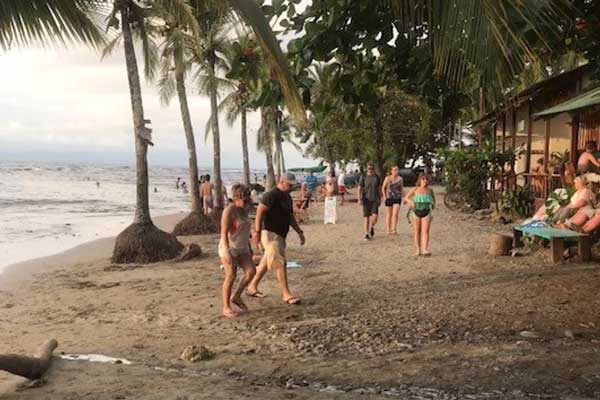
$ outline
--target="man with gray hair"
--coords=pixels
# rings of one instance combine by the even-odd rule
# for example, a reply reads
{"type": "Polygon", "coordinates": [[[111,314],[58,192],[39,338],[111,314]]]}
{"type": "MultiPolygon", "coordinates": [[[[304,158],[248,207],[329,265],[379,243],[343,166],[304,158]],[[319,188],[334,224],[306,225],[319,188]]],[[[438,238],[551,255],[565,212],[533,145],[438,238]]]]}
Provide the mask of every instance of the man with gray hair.
{"type": "Polygon", "coordinates": [[[291,294],[288,284],[285,252],[287,235],[291,226],[297,233],[303,246],[305,242],[305,237],[294,216],[292,200],[290,194],[296,182],[295,176],[290,173],[285,173],[279,178],[276,188],[264,194],[257,209],[255,224],[255,230],[253,234],[253,244],[264,247],[264,254],[258,267],[254,278],[248,286],[247,293],[253,297],[265,297],[257,288],[267,270],[273,269],[282,292],[284,304],[300,304],[300,298],[291,294]]]}

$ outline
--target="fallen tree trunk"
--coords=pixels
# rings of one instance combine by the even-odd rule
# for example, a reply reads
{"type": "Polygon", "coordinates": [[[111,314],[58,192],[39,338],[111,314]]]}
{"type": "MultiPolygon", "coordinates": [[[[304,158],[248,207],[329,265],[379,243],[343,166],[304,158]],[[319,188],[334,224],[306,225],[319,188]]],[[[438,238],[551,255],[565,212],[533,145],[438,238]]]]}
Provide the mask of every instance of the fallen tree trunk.
{"type": "Polygon", "coordinates": [[[12,374],[24,377],[30,380],[36,380],[41,378],[50,366],[53,351],[55,350],[59,343],[54,339],[52,339],[47,341],[41,346],[33,357],[22,356],[10,354],[6,355],[0,355],[0,369],[8,372],[12,374]]]}

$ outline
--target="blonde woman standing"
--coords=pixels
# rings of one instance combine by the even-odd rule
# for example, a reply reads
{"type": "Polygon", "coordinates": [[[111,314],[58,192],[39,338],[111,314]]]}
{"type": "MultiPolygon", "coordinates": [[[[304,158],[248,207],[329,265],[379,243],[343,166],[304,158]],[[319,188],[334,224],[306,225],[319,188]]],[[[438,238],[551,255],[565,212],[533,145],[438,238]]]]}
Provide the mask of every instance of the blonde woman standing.
{"type": "Polygon", "coordinates": [[[250,245],[252,222],[247,213],[247,207],[251,204],[250,191],[245,185],[235,184],[232,188],[232,202],[224,210],[221,222],[221,236],[218,248],[225,275],[222,290],[223,315],[228,318],[234,318],[237,314],[231,307],[232,303],[244,312],[248,308],[241,298],[242,292],[254,277],[256,271],[251,252],[250,245]],[[241,267],[244,271],[244,275],[236,292],[232,296],[232,290],[236,277],[236,267],[241,267]]]}
{"type": "Polygon", "coordinates": [[[429,188],[428,176],[421,174],[418,179],[416,187],[410,190],[406,196],[405,201],[410,209],[409,214],[409,218],[413,226],[416,251],[416,256],[431,256],[429,249],[430,239],[429,235],[431,223],[433,218],[432,211],[435,207],[435,198],[433,190],[429,188]]]}
{"type": "Polygon", "coordinates": [[[398,217],[402,201],[403,193],[403,179],[399,174],[399,166],[393,166],[390,171],[390,173],[384,180],[381,191],[382,196],[386,209],[386,230],[388,234],[397,234],[398,217]]]}

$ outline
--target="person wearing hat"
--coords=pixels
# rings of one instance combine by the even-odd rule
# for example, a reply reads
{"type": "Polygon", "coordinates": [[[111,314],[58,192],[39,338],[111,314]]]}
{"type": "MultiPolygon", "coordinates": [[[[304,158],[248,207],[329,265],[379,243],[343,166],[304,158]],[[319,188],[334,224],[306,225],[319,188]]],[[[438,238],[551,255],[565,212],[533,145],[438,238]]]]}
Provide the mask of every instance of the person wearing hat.
{"type": "Polygon", "coordinates": [[[288,284],[285,254],[286,240],[290,227],[296,231],[300,239],[301,246],[305,244],[305,237],[294,216],[292,199],[290,194],[296,183],[295,175],[288,173],[283,173],[279,179],[276,188],[264,194],[256,211],[255,228],[253,235],[253,241],[256,246],[262,245],[264,249],[264,254],[258,267],[254,278],[248,286],[247,293],[253,297],[265,297],[257,288],[267,270],[274,270],[275,274],[283,295],[283,303],[291,305],[300,303],[300,298],[290,292],[288,284]]]}

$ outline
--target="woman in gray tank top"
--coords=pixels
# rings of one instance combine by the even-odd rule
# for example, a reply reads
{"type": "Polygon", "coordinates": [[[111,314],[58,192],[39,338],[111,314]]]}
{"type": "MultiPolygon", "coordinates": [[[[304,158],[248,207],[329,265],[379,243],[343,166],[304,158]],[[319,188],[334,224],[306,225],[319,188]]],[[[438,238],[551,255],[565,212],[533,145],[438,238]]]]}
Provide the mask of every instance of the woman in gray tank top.
{"type": "Polygon", "coordinates": [[[403,179],[399,174],[399,166],[393,166],[390,171],[390,173],[385,179],[382,186],[382,198],[387,209],[386,220],[386,229],[388,234],[397,234],[398,218],[403,196],[403,179]]]}
{"type": "Polygon", "coordinates": [[[232,201],[223,213],[221,223],[221,235],[219,245],[219,254],[225,273],[224,283],[222,289],[223,315],[228,318],[234,318],[237,314],[231,307],[232,303],[243,311],[247,311],[247,307],[240,297],[243,291],[254,276],[256,271],[252,258],[250,243],[252,222],[247,214],[247,207],[251,204],[250,189],[240,184],[235,184],[232,188],[232,201]],[[233,284],[236,278],[236,269],[239,265],[244,271],[244,277],[235,293],[231,295],[233,284]]]}

